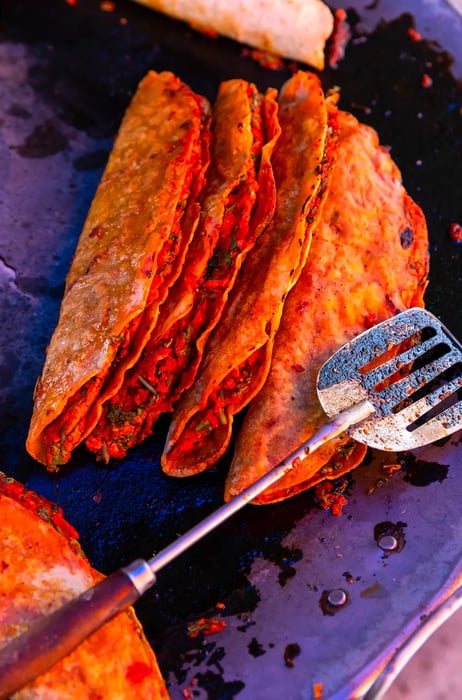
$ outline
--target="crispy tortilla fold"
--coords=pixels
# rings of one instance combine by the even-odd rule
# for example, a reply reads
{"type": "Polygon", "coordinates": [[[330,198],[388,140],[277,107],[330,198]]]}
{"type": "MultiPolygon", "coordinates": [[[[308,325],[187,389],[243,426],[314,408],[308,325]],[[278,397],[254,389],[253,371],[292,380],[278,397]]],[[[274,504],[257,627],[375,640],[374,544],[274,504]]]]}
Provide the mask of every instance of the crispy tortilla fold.
{"type": "Polygon", "coordinates": [[[172,74],[149,72],[141,82],[123,120],[106,168],[87,216],[66,283],[58,324],[50,342],[42,375],[36,387],[33,415],[26,446],[31,455],[53,469],[69,460],[73,448],[83,440],[97,422],[103,400],[117,391],[127,368],[136,361],[156,320],[160,305],[181,271],[185,253],[198,221],[200,210],[196,200],[204,184],[204,173],[209,157],[209,105],[205,99],[194,94],[191,89],[172,74]]]}
{"type": "MultiPolygon", "coordinates": [[[[2,564],[0,580],[0,648],[25,630],[41,616],[49,613],[99,581],[103,577],[92,568],[79,547],[76,532],[64,518],[59,508],[0,472],[0,560],[2,564]]],[[[126,700],[168,700],[168,694],[154,654],[131,607],[107,623],[62,660],[12,696],[12,700],[112,700],[118,698],[126,700]]]]}
{"type": "Polygon", "coordinates": [[[273,167],[277,195],[274,216],[254,247],[247,256],[219,323],[209,338],[195,382],[180,400],[174,412],[162,458],[162,465],[166,473],[178,476],[194,474],[216,463],[229,443],[234,415],[243,408],[260,389],[269,368],[273,341],[287,293],[297,280],[309,250],[312,229],[320,214],[328,172],[331,166],[334,128],[318,77],[309,73],[297,72],[283,87],[279,96],[279,118],[281,133],[273,152],[273,167]]]}
{"type": "MultiPolygon", "coordinates": [[[[264,387],[249,407],[236,443],[234,456],[227,479],[225,498],[229,500],[267,472],[313,434],[325,418],[316,394],[316,376],[323,362],[345,342],[375,324],[409,307],[422,305],[428,272],[428,242],[426,222],[422,212],[405,191],[399,171],[386,149],[380,146],[377,134],[372,128],[361,124],[350,114],[339,112],[339,147],[321,220],[314,231],[309,258],[297,284],[289,294],[275,342],[271,368],[264,387]]],[[[334,478],[355,467],[363,460],[366,448],[344,435],[330,442],[304,460],[297,468],[258,497],[257,503],[268,503],[284,499],[327,478],[334,478]]]]}
{"type": "Polygon", "coordinates": [[[156,0],[137,0],[142,4],[177,19],[185,21],[198,30],[220,34],[270,53],[277,54],[293,60],[304,62],[320,70],[324,69],[325,59],[324,51],[326,41],[332,33],[334,24],[332,12],[327,5],[320,0],[235,0],[156,0]]]}
{"type": "Polygon", "coordinates": [[[156,325],[137,363],[126,373],[122,387],[104,406],[98,425],[86,441],[86,446],[105,459],[124,456],[127,449],[152,434],[152,426],[162,412],[171,411],[178,397],[191,385],[202,357],[204,344],[218,320],[245,256],[267,224],[274,210],[275,189],[270,158],[280,132],[277,117],[276,90],[269,90],[264,99],[253,85],[243,80],[231,80],[221,84],[212,117],[213,140],[211,165],[202,205],[201,219],[187,253],[181,276],[170,291],[166,301],[160,309],[156,325]]]}

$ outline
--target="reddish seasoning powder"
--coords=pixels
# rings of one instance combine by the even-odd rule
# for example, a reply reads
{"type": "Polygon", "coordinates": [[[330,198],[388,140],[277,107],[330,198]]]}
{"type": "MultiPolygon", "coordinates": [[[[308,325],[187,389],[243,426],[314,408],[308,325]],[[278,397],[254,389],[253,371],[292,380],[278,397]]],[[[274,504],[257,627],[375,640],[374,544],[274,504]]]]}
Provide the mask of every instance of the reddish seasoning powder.
{"type": "Polygon", "coordinates": [[[415,42],[421,41],[422,37],[419,32],[418,32],[413,28],[412,27],[408,29],[408,35],[411,39],[413,41],[417,41],[415,42]]]}
{"type": "Polygon", "coordinates": [[[130,665],[127,670],[125,675],[128,682],[132,684],[139,684],[147,677],[152,674],[152,669],[148,665],[143,662],[137,661],[130,665]]]}
{"type": "Polygon", "coordinates": [[[313,699],[316,700],[322,700],[323,692],[323,684],[321,683],[314,683],[313,686],[313,699]]]}
{"type": "Polygon", "coordinates": [[[350,28],[348,23],[346,11],[340,8],[335,11],[334,16],[334,27],[329,46],[328,55],[328,65],[332,68],[337,68],[338,64],[344,57],[346,48],[351,38],[350,28]]]}
{"type": "Polygon", "coordinates": [[[427,88],[431,87],[433,83],[432,78],[427,74],[423,74],[422,79],[422,87],[427,88]]]}
{"type": "Polygon", "coordinates": [[[189,25],[194,31],[198,31],[204,35],[214,39],[218,37],[218,32],[212,28],[204,26],[194,22],[190,22],[189,25]]]}
{"type": "Polygon", "coordinates": [[[449,228],[449,234],[452,240],[458,243],[462,243],[462,226],[456,222],[452,222],[449,228]]]}
{"type": "Polygon", "coordinates": [[[285,64],[283,59],[278,55],[265,51],[257,49],[250,49],[244,48],[242,51],[242,55],[250,58],[261,65],[261,66],[270,70],[279,70],[283,69],[285,64]]]}
{"type": "Polygon", "coordinates": [[[201,633],[207,636],[223,631],[226,627],[226,623],[224,620],[201,618],[196,622],[188,625],[187,634],[188,637],[193,638],[197,637],[201,633]]]}

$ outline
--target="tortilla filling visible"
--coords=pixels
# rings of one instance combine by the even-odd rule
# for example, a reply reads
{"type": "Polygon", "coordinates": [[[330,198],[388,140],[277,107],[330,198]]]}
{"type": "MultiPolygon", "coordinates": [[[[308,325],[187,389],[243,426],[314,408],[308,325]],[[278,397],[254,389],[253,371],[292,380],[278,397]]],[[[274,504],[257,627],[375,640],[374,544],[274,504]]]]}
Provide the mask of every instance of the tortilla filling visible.
{"type": "MultiPolygon", "coordinates": [[[[225,451],[229,441],[233,416],[240,412],[256,394],[265,378],[269,365],[274,334],[277,329],[273,328],[267,341],[236,367],[228,373],[217,389],[209,394],[205,409],[194,414],[187,423],[171,448],[167,456],[171,469],[174,465],[180,475],[186,468],[186,462],[190,464],[199,462],[213,464],[225,451]]],[[[337,131],[337,118],[335,110],[329,110],[327,135],[324,154],[318,168],[319,186],[305,215],[305,220],[308,227],[312,227],[317,222],[325,195],[329,177],[337,147],[337,141],[334,137],[337,131]]]]}
{"type": "Polygon", "coordinates": [[[238,412],[242,406],[247,403],[246,396],[252,389],[252,380],[254,376],[258,375],[264,362],[265,348],[263,347],[257,350],[244,362],[229,373],[218,387],[210,394],[205,408],[201,411],[197,412],[187,424],[181,436],[181,441],[174,446],[170,458],[172,462],[181,465],[181,458],[183,454],[188,454],[188,462],[192,459],[194,452],[200,452],[201,459],[205,458],[202,450],[210,444],[210,436],[215,430],[218,434],[223,430],[228,431],[229,416],[238,412]]]}
{"type": "MultiPolygon", "coordinates": [[[[127,373],[124,384],[106,405],[97,428],[86,440],[86,447],[104,459],[124,457],[127,449],[150,434],[152,425],[161,413],[170,411],[181,392],[193,380],[198,359],[198,352],[195,342],[216,314],[224,294],[231,284],[235,271],[235,260],[243,249],[248,249],[254,242],[249,235],[249,222],[256,198],[257,184],[255,168],[251,168],[241,182],[229,195],[220,236],[220,241],[208,263],[207,271],[201,281],[192,311],[173,325],[163,337],[147,344],[139,361],[131,371],[127,373]]],[[[261,111],[253,109],[251,123],[253,142],[251,153],[252,160],[256,162],[261,151],[263,136],[261,111]]]]}
{"type": "Polygon", "coordinates": [[[175,212],[171,230],[156,258],[156,274],[153,274],[152,266],[154,261],[150,257],[143,272],[148,278],[153,277],[144,312],[129,322],[123,334],[112,340],[115,346],[113,363],[106,370],[88,380],[71,398],[62,414],[46,427],[43,433],[43,441],[46,451],[46,463],[50,469],[68,461],[74,448],[80,443],[87,430],[87,416],[90,408],[96,401],[106,381],[110,382],[110,375],[114,368],[130,353],[130,345],[141,322],[143,315],[152,304],[156,303],[165,282],[167,282],[181,245],[182,235],[181,228],[183,215],[190,195],[195,196],[194,186],[198,181],[198,176],[202,164],[201,141],[197,139],[192,149],[193,166],[185,169],[185,178],[175,212]]]}

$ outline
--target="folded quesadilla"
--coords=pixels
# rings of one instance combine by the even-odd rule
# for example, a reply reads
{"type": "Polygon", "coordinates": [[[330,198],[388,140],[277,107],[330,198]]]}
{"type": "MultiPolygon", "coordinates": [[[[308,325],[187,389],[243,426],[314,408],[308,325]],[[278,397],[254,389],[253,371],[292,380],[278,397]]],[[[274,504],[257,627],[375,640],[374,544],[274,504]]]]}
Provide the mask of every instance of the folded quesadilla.
{"type": "Polygon", "coordinates": [[[246,258],[219,323],[209,337],[195,382],[181,398],[173,414],[162,460],[166,473],[178,476],[194,474],[214,464],[224,452],[230,440],[233,416],[243,408],[261,388],[269,368],[274,337],[279,324],[286,295],[298,278],[307,257],[313,228],[320,215],[333,154],[336,113],[328,109],[319,80],[314,74],[298,72],[282,88],[279,97],[279,119],[281,133],[274,149],[272,162],[276,188],[276,206],[272,220],[246,258]]]}
{"type": "Polygon", "coordinates": [[[106,168],[87,217],[68,276],[57,327],[50,342],[42,375],[37,384],[27,448],[31,455],[52,469],[68,461],[74,447],[84,440],[97,423],[103,402],[118,391],[127,369],[136,362],[156,322],[159,308],[181,271],[186,251],[198,222],[200,210],[197,200],[204,185],[204,173],[209,161],[209,106],[205,99],[194,94],[191,89],[172,74],[149,72],[141,82],[123,120],[106,168]]]}
{"type": "Polygon", "coordinates": [[[270,158],[280,130],[277,119],[276,91],[270,89],[264,99],[253,84],[237,79],[221,83],[213,109],[211,161],[201,202],[201,217],[185,258],[180,277],[170,291],[159,312],[156,324],[138,361],[126,374],[122,386],[104,405],[98,424],[86,441],[86,446],[104,458],[124,456],[127,449],[152,434],[152,426],[161,414],[171,410],[179,396],[191,385],[202,357],[206,340],[217,323],[245,256],[269,221],[274,209],[275,191],[270,158]]]}
{"type": "Polygon", "coordinates": [[[204,0],[148,0],[139,0],[142,4],[175,18],[189,23],[192,27],[208,33],[220,34],[270,53],[277,54],[293,60],[304,62],[320,70],[324,67],[325,60],[324,51],[326,42],[333,30],[333,16],[329,7],[320,0],[267,0],[263,2],[252,0],[216,0],[212,2],[204,0]]]}
{"type": "MultiPolygon", "coordinates": [[[[428,272],[428,243],[426,223],[422,212],[404,190],[400,174],[387,149],[380,146],[377,135],[373,129],[360,123],[351,115],[339,111],[339,137],[338,150],[321,219],[314,230],[309,257],[299,280],[288,296],[275,342],[271,366],[265,385],[249,407],[239,434],[226,485],[226,500],[236,495],[284,459],[319,428],[325,418],[316,394],[316,377],[321,366],[341,345],[371,326],[409,307],[422,305],[428,272]]],[[[296,469],[258,497],[258,503],[267,503],[284,499],[327,478],[334,478],[355,467],[363,460],[366,448],[341,435],[309,456],[296,469]]]]}
{"type": "MultiPolygon", "coordinates": [[[[43,615],[48,614],[95,583],[102,578],[89,564],[78,545],[77,534],[70,524],[66,522],[59,508],[0,472],[0,647],[6,645],[43,615]]],[[[97,700],[167,700],[168,694],[154,655],[133,610],[129,609],[111,620],[47,672],[13,695],[14,700],[97,700]]]]}

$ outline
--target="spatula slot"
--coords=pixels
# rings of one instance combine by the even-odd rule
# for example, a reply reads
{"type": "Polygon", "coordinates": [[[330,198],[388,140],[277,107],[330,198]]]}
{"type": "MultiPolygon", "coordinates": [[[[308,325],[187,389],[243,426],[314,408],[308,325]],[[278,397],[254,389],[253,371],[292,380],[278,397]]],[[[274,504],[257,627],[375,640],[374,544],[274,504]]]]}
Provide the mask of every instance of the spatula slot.
{"type": "Polygon", "coordinates": [[[419,389],[410,397],[406,400],[402,401],[392,409],[392,413],[397,414],[406,408],[410,405],[427,398],[427,405],[429,408],[420,415],[405,428],[410,432],[413,431],[462,402],[462,363],[458,362],[433,378],[419,389]]]}
{"type": "Polygon", "coordinates": [[[359,374],[364,375],[382,366],[406,352],[413,347],[429,340],[434,337],[437,333],[436,329],[430,326],[427,326],[406,337],[393,345],[391,340],[384,351],[380,352],[380,348],[376,347],[376,356],[358,369],[359,374]]]}
{"type": "MultiPolygon", "coordinates": [[[[424,371],[419,372],[425,368],[430,368],[431,364],[435,362],[446,355],[451,352],[451,348],[445,343],[441,342],[427,350],[427,351],[408,362],[398,360],[395,364],[399,366],[397,370],[385,377],[371,388],[377,393],[382,391],[387,387],[395,384],[405,378],[420,372],[419,381],[427,382],[428,376],[424,371]]],[[[403,350],[407,351],[408,347],[403,350]]]]}
{"type": "MultiPolygon", "coordinates": [[[[452,393],[454,389],[447,385],[451,382],[454,388],[459,382],[462,386],[462,364],[459,362],[448,367],[431,378],[426,377],[423,371],[420,375],[421,379],[421,386],[409,397],[410,401],[415,402],[427,396],[429,397],[433,394],[433,402],[444,400],[446,393],[452,393]]],[[[398,412],[400,409],[398,403],[393,412],[398,412]]]]}

